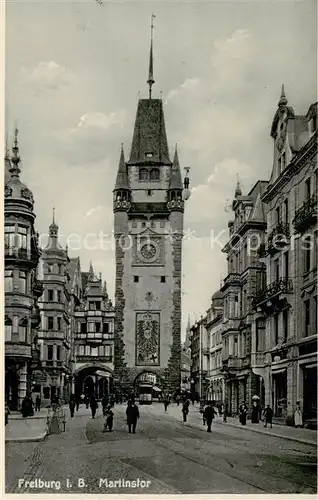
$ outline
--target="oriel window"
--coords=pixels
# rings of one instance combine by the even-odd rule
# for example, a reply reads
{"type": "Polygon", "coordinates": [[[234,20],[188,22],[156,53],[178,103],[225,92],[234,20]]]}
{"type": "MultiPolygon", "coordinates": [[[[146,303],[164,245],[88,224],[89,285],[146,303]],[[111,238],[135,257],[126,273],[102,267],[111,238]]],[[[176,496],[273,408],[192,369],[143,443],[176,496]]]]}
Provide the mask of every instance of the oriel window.
{"type": "Polygon", "coordinates": [[[18,232],[17,236],[18,242],[17,240],[18,246],[18,248],[27,249],[27,228],[23,226],[18,226],[18,232]]]}
{"type": "Polygon", "coordinates": [[[12,320],[7,315],[5,318],[5,340],[6,342],[10,342],[12,339],[12,320]]]}
{"type": "Polygon", "coordinates": [[[19,322],[19,342],[26,342],[27,330],[28,322],[27,318],[22,318],[19,322]]]}
{"type": "Polygon", "coordinates": [[[13,225],[5,225],[4,231],[5,243],[5,247],[7,248],[11,248],[15,247],[15,226],[13,225]]]}
{"type": "Polygon", "coordinates": [[[5,293],[8,293],[13,292],[13,270],[5,270],[4,275],[5,289],[5,293]]]}

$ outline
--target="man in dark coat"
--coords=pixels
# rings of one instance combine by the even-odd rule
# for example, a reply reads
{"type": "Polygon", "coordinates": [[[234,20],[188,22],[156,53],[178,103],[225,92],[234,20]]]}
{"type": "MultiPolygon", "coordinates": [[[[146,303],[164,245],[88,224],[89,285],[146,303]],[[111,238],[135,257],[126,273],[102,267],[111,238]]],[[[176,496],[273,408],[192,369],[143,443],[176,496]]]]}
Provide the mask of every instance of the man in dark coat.
{"type": "Polygon", "coordinates": [[[33,406],[33,402],[30,396],[28,394],[23,400],[22,402],[21,409],[22,416],[25,418],[34,415],[33,406]]]}
{"type": "Polygon", "coordinates": [[[95,397],[92,396],[90,400],[90,406],[93,420],[95,418],[96,412],[98,405],[97,401],[96,401],[95,397]]]}
{"type": "Polygon", "coordinates": [[[188,400],[184,402],[182,409],[183,418],[183,422],[187,422],[187,416],[189,412],[189,404],[190,404],[189,400],[188,400]]]}
{"type": "Polygon", "coordinates": [[[266,409],[264,411],[264,427],[267,427],[267,424],[270,424],[271,429],[272,428],[272,424],[273,412],[272,407],[271,409],[270,405],[267,405],[266,409]]]}
{"type": "Polygon", "coordinates": [[[247,413],[247,407],[246,403],[245,403],[241,405],[239,411],[240,421],[241,425],[246,425],[247,413]]]}
{"type": "Polygon", "coordinates": [[[107,432],[107,428],[109,431],[110,432],[112,432],[114,415],[113,410],[112,412],[111,407],[109,404],[105,411],[105,420],[103,432],[107,432]]]}
{"type": "Polygon", "coordinates": [[[140,417],[138,406],[133,402],[129,399],[128,404],[126,411],[127,420],[128,428],[129,433],[131,433],[131,427],[134,434],[135,432],[138,418],[140,417]]]}
{"type": "Polygon", "coordinates": [[[74,394],[71,394],[69,402],[70,415],[72,419],[74,417],[74,413],[76,404],[76,398],[74,394]]]}
{"type": "Polygon", "coordinates": [[[168,396],[165,396],[163,403],[164,403],[164,408],[166,412],[169,404],[169,400],[168,396]]]}
{"type": "Polygon", "coordinates": [[[212,402],[210,402],[206,407],[204,411],[204,419],[206,420],[207,426],[207,432],[211,432],[211,426],[215,415],[215,411],[212,405],[212,402]]]}
{"type": "Polygon", "coordinates": [[[40,411],[41,407],[41,398],[38,394],[36,397],[35,403],[35,407],[36,411],[40,411]]]}

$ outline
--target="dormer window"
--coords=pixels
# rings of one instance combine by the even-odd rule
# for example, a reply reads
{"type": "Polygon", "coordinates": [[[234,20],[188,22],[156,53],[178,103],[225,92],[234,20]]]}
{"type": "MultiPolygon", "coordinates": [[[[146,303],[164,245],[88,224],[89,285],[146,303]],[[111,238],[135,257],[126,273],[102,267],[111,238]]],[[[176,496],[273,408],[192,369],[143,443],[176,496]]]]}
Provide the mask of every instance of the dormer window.
{"type": "Polygon", "coordinates": [[[142,181],[148,181],[148,170],[144,168],[141,168],[139,171],[139,180],[142,181]]]}

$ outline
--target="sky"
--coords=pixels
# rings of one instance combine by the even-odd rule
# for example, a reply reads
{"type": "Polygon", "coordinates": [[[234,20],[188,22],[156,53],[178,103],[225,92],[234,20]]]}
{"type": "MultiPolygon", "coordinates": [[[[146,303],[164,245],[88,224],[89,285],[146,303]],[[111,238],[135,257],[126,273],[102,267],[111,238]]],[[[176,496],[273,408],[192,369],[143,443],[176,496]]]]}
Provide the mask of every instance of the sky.
{"type": "Polygon", "coordinates": [[[183,256],[182,338],[189,314],[192,322],[204,315],[210,305],[211,297],[226,275],[226,259],[221,249],[228,237],[228,221],[232,219],[231,205],[238,177],[245,195],[258,180],[268,180],[271,172],[273,147],[270,130],[283,82],[289,103],[297,114],[305,114],[316,98],[317,53],[316,2],[309,1],[167,1],[41,0],[25,1],[6,0],[6,75],[5,90],[6,110],[5,127],[11,145],[14,127],[18,126],[22,167],[21,178],[33,192],[35,200],[36,227],[44,244],[54,208],[62,245],[68,242],[70,257],[80,256],[82,270],[87,271],[91,259],[97,274],[101,272],[108,285],[109,296],[114,297],[115,264],[112,234],[113,225],[112,196],[122,142],[127,159],[129,155],[138,98],[148,97],[147,79],[151,14],[155,13],[153,98],[162,96],[169,147],[172,154],[177,142],[181,167],[190,167],[191,198],[186,202],[183,256]]]}

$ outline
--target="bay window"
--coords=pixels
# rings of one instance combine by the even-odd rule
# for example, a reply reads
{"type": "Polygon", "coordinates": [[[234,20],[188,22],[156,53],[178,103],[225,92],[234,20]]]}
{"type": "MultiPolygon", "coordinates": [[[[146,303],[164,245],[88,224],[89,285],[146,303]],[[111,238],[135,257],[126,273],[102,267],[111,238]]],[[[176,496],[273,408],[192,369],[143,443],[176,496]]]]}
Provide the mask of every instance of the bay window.
{"type": "Polygon", "coordinates": [[[5,318],[5,340],[6,342],[10,342],[12,338],[12,320],[7,315],[5,318]]]}
{"type": "Polygon", "coordinates": [[[27,276],[26,272],[22,271],[20,271],[19,274],[19,292],[25,294],[27,291],[27,276]]]}
{"type": "Polygon", "coordinates": [[[18,248],[27,249],[27,228],[23,226],[18,226],[18,230],[17,237],[18,248]]]}
{"type": "Polygon", "coordinates": [[[19,322],[18,333],[19,331],[19,342],[26,342],[27,340],[27,332],[28,322],[27,318],[22,318],[19,322]]]}
{"type": "Polygon", "coordinates": [[[5,288],[5,293],[9,293],[13,291],[13,270],[5,270],[4,274],[5,288]]]}
{"type": "Polygon", "coordinates": [[[5,243],[5,247],[7,248],[11,248],[15,247],[15,225],[5,225],[4,231],[5,243]]]}

